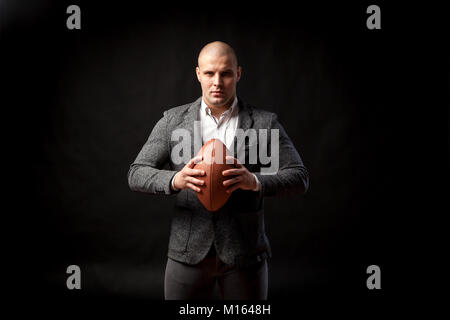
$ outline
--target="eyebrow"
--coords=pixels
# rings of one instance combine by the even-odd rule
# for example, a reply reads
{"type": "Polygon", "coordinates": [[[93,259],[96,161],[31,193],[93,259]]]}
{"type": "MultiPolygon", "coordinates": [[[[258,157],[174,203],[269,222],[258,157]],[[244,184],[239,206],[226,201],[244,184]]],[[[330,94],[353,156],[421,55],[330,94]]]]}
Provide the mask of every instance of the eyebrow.
{"type": "MultiPolygon", "coordinates": [[[[229,72],[233,72],[233,69],[227,69],[219,72],[222,72],[220,73],[229,72]]],[[[204,73],[211,72],[215,72],[212,70],[207,69],[202,72],[204,73]]]]}

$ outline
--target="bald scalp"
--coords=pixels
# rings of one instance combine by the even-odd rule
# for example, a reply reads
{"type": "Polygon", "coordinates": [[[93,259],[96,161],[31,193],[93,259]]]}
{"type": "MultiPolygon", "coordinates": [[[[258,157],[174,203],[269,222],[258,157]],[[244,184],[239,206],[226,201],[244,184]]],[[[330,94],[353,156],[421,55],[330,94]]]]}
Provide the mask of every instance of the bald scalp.
{"type": "Polygon", "coordinates": [[[217,57],[224,56],[228,56],[232,59],[234,67],[238,68],[238,64],[237,57],[233,48],[226,43],[221,41],[215,41],[210,43],[209,43],[203,47],[199,54],[198,59],[198,66],[200,67],[201,62],[204,57],[207,56],[217,57]]]}

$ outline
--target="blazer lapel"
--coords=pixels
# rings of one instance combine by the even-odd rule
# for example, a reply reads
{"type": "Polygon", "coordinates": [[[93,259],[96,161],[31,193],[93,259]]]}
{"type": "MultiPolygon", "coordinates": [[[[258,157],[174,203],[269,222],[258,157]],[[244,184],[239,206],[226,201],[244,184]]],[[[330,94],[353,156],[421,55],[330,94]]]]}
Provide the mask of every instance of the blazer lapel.
{"type": "MultiPolygon", "coordinates": [[[[243,130],[244,132],[251,128],[253,124],[253,119],[251,110],[249,106],[239,98],[238,97],[239,105],[239,110],[238,123],[237,127],[243,130]]],[[[244,140],[237,141],[237,137],[235,137],[236,153],[235,155],[238,155],[242,148],[246,147],[245,146],[244,140]]]]}
{"type": "Polygon", "coordinates": [[[185,129],[190,132],[191,142],[191,158],[195,156],[202,147],[202,142],[200,121],[199,112],[201,104],[201,97],[191,104],[191,105],[186,111],[185,117],[182,117],[182,122],[175,127],[185,129]]]}

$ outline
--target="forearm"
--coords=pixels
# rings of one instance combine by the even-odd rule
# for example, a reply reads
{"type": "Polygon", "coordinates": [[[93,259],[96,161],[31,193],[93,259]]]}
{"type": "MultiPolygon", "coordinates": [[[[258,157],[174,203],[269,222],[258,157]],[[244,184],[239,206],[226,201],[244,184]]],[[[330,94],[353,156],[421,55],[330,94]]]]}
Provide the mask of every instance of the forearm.
{"type": "Polygon", "coordinates": [[[152,194],[171,194],[175,192],[171,188],[171,181],[173,177],[177,172],[169,170],[163,170],[157,169],[147,165],[137,164],[132,164],[129,170],[128,175],[128,181],[130,189],[134,191],[147,193],[152,194]]]}
{"type": "Polygon", "coordinates": [[[304,165],[302,160],[298,152],[284,129],[278,121],[275,114],[273,114],[271,125],[271,129],[278,129],[278,140],[273,141],[273,145],[279,145],[270,153],[273,155],[278,155],[279,164],[277,165],[275,170],[264,171],[267,172],[273,172],[273,174],[269,174],[255,173],[261,184],[261,192],[263,196],[287,195],[292,194],[303,194],[309,189],[309,174],[307,169],[304,165]]]}
{"type": "Polygon", "coordinates": [[[177,171],[163,170],[164,166],[169,163],[169,156],[167,126],[167,117],[165,116],[159,120],[153,129],[147,141],[142,148],[134,162],[132,163],[128,172],[128,183],[131,190],[151,194],[171,194],[175,192],[171,190],[170,181],[177,171]]]}
{"type": "Polygon", "coordinates": [[[289,195],[292,194],[305,194],[309,187],[309,174],[305,166],[297,166],[293,167],[281,169],[274,175],[263,175],[260,173],[254,173],[257,177],[261,185],[261,191],[263,196],[289,195]]]}

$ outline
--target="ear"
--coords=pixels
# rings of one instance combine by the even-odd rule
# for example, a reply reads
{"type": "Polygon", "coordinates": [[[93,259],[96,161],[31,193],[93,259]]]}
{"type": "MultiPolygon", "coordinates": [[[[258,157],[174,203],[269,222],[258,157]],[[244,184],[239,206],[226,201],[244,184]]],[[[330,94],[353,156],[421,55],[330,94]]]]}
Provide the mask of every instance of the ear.
{"type": "Polygon", "coordinates": [[[242,74],[242,70],[241,66],[238,66],[237,71],[237,83],[240,79],[242,74]]]}
{"type": "Polygon", "coordinates": [[[199,67],[196,67],[196,73],[198,81],[201,82],[200,79],[200,71],[199,67]]]}

